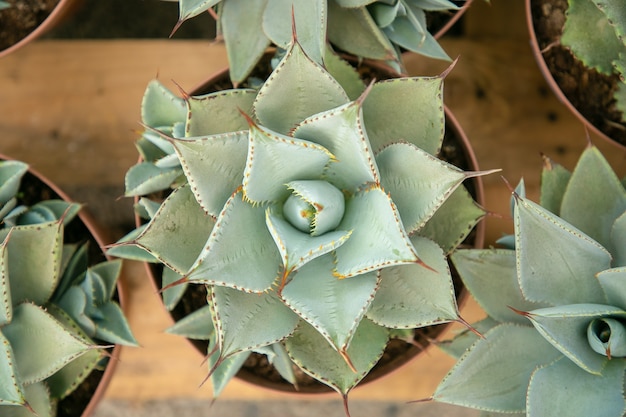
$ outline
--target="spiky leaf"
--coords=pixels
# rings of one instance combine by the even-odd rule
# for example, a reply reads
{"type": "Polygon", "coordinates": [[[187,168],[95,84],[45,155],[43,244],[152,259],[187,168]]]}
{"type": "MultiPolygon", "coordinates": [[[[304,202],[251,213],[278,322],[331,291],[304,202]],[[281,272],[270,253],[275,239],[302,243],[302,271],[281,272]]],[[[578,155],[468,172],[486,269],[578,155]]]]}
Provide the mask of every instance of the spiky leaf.
{"type": "Polygon", "coordinates": [[[238,131],[246,130],[248,126],[246,121],[241,112],[249,114],[252,110],[252,104],[256,96],[256,91],[251,89],[231,89],[233,90],[220,91],[200,96],[191,97],[186,100],[188,110],[186,128],[186,137],[192,137],[209,136],[238,131]]]}

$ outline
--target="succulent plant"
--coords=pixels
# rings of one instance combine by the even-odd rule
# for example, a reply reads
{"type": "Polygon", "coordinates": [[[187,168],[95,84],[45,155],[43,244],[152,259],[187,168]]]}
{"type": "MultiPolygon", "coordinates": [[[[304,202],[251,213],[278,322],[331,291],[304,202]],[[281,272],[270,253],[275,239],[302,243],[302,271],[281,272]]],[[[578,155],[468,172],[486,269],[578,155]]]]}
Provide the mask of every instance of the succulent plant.
{"type": "MultiPolygon", "coordinates": [[[[186,179],[162,203],[141,197],[138,207],[150,220],[110,249],[117,256],[162,263],[165,304],[172,309],[187,286],[198,283],[208,289],[207,305],[177,323],[168,331],[194,339],[211,340],[208,353],[215,397],[253,351],[266,354],[285,379],[295,384],[294,365],[345,396],[370,370],[381,356],[390,337],[409,329],[460,320],[446,257],[468,234],[484,212],[473,200],[461,182],[483,172],[465,172],[437,158],[444,132],[443,76],[388,79],[365,87],[354,68],[336,57],[327,59],[335,77],[308,56],[296,40],[260,89],[233,89],[196,97],[182,96],[187,109],[183,137],[154,129],[175,151],[186,179]]],[[[160,116],[155,125],[168,126],[181,120],[178,113],[169,120],[158,105],[153,110],[160,116]]],[[[159,92],[165,103],[179,102],[172,96],[159,92]]],[[[140,184],[143,180],[129,179],[126,184],[140,184]]]]}
{"type": "Polygon", "coordinates": [[[4,1],[0,1],[0,10],[5,9],[10,7],[12,6],[8,3],[4,1]]]}
{"type": "Polygon", "coordinates": [[[426,11],[451,11],[460,9],[452,1],[445,0],[323,0],[300,2],[289,0],[269,0],[250,2],[243,0],[179,0],[179,20],[176,28],[186,20],[206,11],[212,12],[218,20],[218,30],[225,42],[231,70],[231,78],[236,85],[244,80],[271,44],[285,49],[291,41],[292,12],[299,31],[299,39],[307,54],[321,65],[327,46],[327,41],[346,52],[360,57],[401,62],[400,48],[435,58],[449,60],[448,56],[429,32],[426,23],[426,11]]]}
{"type": "MultiPolygon", "coordinates": [[[[573,54],[586,66],[606,75],[615,74],[619,76],[619,86],[614,95],[618,108],[626,115],[626,15],[623,2],[616,0],[605,1],[597,0],[568,0],[568,9],[561,39],[561,43],[570,49],[573,54]]],[[[626,122],[626,116],[621,119],[626,122]]]]}
{"type": "Polygon", "coordinates": [[[513,217],[515,229],[513,239],[505,239],[503,249],[460,250],[450,256],[466,286],[489,316],[475,326],[484,334],[484,340],[465,332],[444,348],[460,358],[432,396],[437,401],[485,410],[485,415],[570,416],[590,416],[619,417],[625,414],[624,382],[626,365],[626,181],[620,181],[598,149],[590,145],[583,153],[572,172],[546,158],[542,176],[540,205],[524,197],[523,181],[513,194],[513,217]]]}
{"type": "Polygon", "coordinates": [[[46,200],[29,207],[20,204],[20,183],[28,167],[20,161],[0,161],[0,294],[0,338],[2,346],[0,353],[0,415],[5,416],[56,416],[56,402],[75,390],[91,371],[106,361],[105,343],[136,345],[135,340],[118,304],[112,300],[121,267],[121,261],[107,261],[89,267],[86,244],[64,244],[65,225],[70,223],[80,209],[80,205],[59,200],[46,200]]]}

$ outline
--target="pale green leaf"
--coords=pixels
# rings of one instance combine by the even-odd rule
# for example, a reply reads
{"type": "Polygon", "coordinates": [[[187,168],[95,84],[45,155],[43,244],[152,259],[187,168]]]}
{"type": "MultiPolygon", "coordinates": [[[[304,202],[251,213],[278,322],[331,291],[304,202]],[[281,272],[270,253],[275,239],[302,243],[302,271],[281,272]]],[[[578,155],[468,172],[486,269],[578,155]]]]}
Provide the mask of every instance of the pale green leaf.
{"type": "Polygon", "coordinates": [[[184,282],[180,284],[180,279],[182,279],[183,275],[165,266],[164,265],[162,275],[162,289],[175,282],[179,282],[179,283],[162,291],[162,297],[164,305],[168,311],[172,311],[180,300],[181,299],[189,284],[184,282]]]}
{"type": "MultiPolygon", "coordinates": [[[[458,360],[473,345],[479,340],[479,336],[473,331],[468,328],[466,328],[455,334],[453,339],[440,342],[436,344],[441,350],[458,360]]],[[[477,322],[472,323],[472,328],[482,335],[486,334],[490,330],[501,323],[490,317],[487,317],[477,322]]]]}
{"type": "Polygon", "coordinates": [[[626,212],[626,192],[619,179],[609,164],[596,147],[588,147],[581,156],[573,172],[564,195],[560,215],[566,221],[573,225],[605,247],[611,254],[614,250],[610,237],[611,229],[617,218],[626,212]],[[590,171],[594,175],[589,175],[590,171]]]}
{"type": "Polygon", "coordinates": [[[415,328],[452,321],[459,317],[452,280],[447,261],[443,252],[437,244],[425,238],[417,236],[412,236],[411,241],[420,258],[429,268],[422,265],[412,264],[385,268],[380,271],[381,277],[381,283],[367,316],[371,320],[380,325],[390,328],[415,328]]]}
{"type": "Polygon", "coordinates": [[[245,118],[241,113],[251,114],[252,110],[252,105],[256,95],[256,91],[251,89],[234,89],[230,90],[220,91],[200,96],[189,97],[186,101],[188,110],[186,128],[186,137],[192,137],[209,136],[232,132],[242,131],[248,129],[248,124],[245,118]]]}
{"type": "Polygon", "coordinates": [[[96,331],[94,321],[86,314],[87,298],[85,291],[75,285],[66,290],[60,298],[54,301],[57,306],[64,311],[82,328],[85,333],[91,337],[94,337],[96,331]]]}
{"type": "Polygon", "coordinates": [[[349,100],[343,89],[336,80],[332,78],[324,68],[307,57],[300,45],[296,42],[292,45],[274,71],[269,77],[260,90],[254,103],[255,115],[263,126],[282,134],[288,134],[298,123],[315,114],[346,104],[349,100]]]}
{"type": "MultiPolygon", "coordinates": [[[[25,396],[28,403],[36,413],[36,417],[55,417],[57,405],[55,401],[51,400],[48,385],[42,381],[25,387],[25,396]]],[[[33,413],[26,407],[14,406],[0,406],[1,412],[3,417],[33,417],[33,413]]]]}
{"type": "Polygon", "coordinates": [[[208,299],[214,310],[214,321],[221,359],[227,358],[238,353],[248,351],[264,346],[281,341],[293,333],[299,321],[299,317],[280,301],[274,292],[268,292],[259,294],[248,293],[230,288],[213,286],[209,291],[208,299]]]}
{"type": "Polygon", "coordinates": [[[424,11],[420,11],[419,17],[411,16],[398,16],[394,21],[392,27],[385,28],[383,32],[389,39],[393,43],[404,49],[432,58],[450,61],[451,59],[432,34],[429,33],[426,27],[426,17],[424,11]]]}
{"type": "MultiPolygon", "coordinates": [[[[178,0],[179,4],[179,20],[182,21],[186,20],[207,11],[210,8],[217,4],[223,0],[178,0]]],[[[227,4],[230,0],[225,1],[227,4]]]]}
{"type": "Polygon", "coordinates": [[[178,140],[173,142],[182,164],[185,174],[198,203],[209,214],[215,217],[219,214],[227,200],[242,182],[248,146],[248,131],[240,131],[206,137],[184,140],[178,140]]]}
{"type": "Polygon", "coordinates": [[[566,358],[562,358],[549,365],[538,369],[532,375],[528,392],[527,417],[554,416],[583,417],[622,417],[626,411],[626,401],[623,394],[624,374],[626,370],[626,360],[615,360],[608,363],[601,376],[588,373],[581,369],[566,358]]]}
{"type": "Polygon", "coordinates": [[[400,141],[406,141],[433,155],[437,155],[443,140],[445,126],[443,100],[443,75],[434,77],[422,77],[400,78],[381,81],[375,84],[363,104],[363,117],[370,142],[375,153],[379,152],[388,145],[400,141]]]}
{"type": "Polygon", "coordinates": [[[115,245],[108,248],[106,252],[109,256],[132,260],[143,262],[155,263],[158,262],[157,258],[149,252],[134,243],[137,237],[141,235],[148,225],[147,223],[146,223],[133,230],[119,240],[115,245]]]}
{"type": "Polygon", "coordinates": [[[146,125],[154,128],[169,127],[173,126],[177,122],[184,121],[186,116],[186,108],[184,100],[174,94],[168,89],[158,80],[151,80],[146,88],[142,101],[141,110],[142,122],[146,125]]]}
{"type": "Polygon", "coordinates": [[[319,179],[333,156],[327,149],[315,143],[289,137],[255,125],[250,127],[248,155],[244,173],[243,186],[245,198],[255,203],[274,202],[284,199],[289,193],[286,184],[293,180],[319,179]]]}
{"type": "Polygon", "coordinates": [[[190,339],[201,340],[208,340],[212,338],[215,332],[212,319],[211,306],[206,305],[182,318],[173,325],[166,329],[166,333],[182,336],[190,339]]]}
{"type": "Polygon", "coordinates": [[[543,337],[566,356],[583,369],[591,373],[599,375],[608,361],[607,357],[599,354],[592,349],[587,339],[587,328],[594,319],[605,317],[626,318],[626,312],[618,307],[594,304],[573,304],[569,305],[537,309],[524,314],[528,318],[543,337]]]}
{"type": "Polygon", "coordinates": [[[297,367],[295,365],[291,360],[283,344],[281,343],[274,343],[274,344],[255,350],[258,353],[266,355],[270,364],[278,371],[282,378],[294,385],[297,385],[296,377],[294,369],[297,367]]]}
{"type": "Polygon", "coordinates": [[[329,253],[308,263],[299,269],[293,278],[284,288],[281,295],[282,300],[303,319],[311,324],[337,351],[345,352],[348,347],[356,329],[367,310],[373,298],[379,283],[378,276],[374,271],[352,279],[339,279],[333,274],[334,268],[334,257],[329,253]]]}
{"type": "Polygon", "coordinates": [[[0,161],[0,206],[3,206],[15,196],[19,189],[23,175],[28,171],[28,165],[19,161],[8,160],[4,161],[0,161]]]}
{"type": "Polygon", "coordinates": [[[15,360],[15,356],[10,343],[8,339],[0,331],[0,377],[3,382],[0,386],[0,407],[6,405],[15,405],[24,404],[25,398],[24,389],[18,378],[15,360]]]}
{"type": "Polygon", "coordinates": [[[19,373],[21,381],[27,384],[40,381],[50,376],[76,358],[82,355],[92,347],[83,340],[73,334],[65,328],[55,319],[41,308],[30,303],[23,303],[15,308],[12,322],[3,328],[3,333],[11,344],[15,357],[15,363],[19,373]]]}
{"type": "Polygon", "coordinates": [[[12,318],[12,303],[11,288],[9,280],[9,275],[8,256],[9,252],[6,244],[2,244],[0,247],[0,327],[10,322],[12,318]]]}
{"type": "Polygon", "coordinates": [[[531,327],[514,324],[501,324],[487,332],[484,339],[479,339],[460,359],[439,385],[432,398],[436,401],[493,412],[520,413],[525,410],[526,392],[533,371],[539,366],[548,364],[562,355],[546,341],[531,327]]]}
{"type": "Polygon", "coordinates": [[[620,267],[603,271],[598,274],[597,278],[605,293],[609,304],[616,307],[626,310],[626,267],[620,267]]]}
{"type": "Polygon", "coordinates": [[[293,133],[295,137],[306,139],[324,146],[335,157],[323,174],[326,179],[338,188],[349,192],[353,192],[364,184],[372,182],[379,182],[379,175],[369,141],[363,125],[361,99],[314,116],[302,122],[293,133]]]}
{"type": "Polygon", "coordinates": [[[489,316],[500,322],[516,322],[522,324],[527,324],[527,320],[509,308],[526,311],[548,306],[544,304],[540,304],[526,300],[523,296],[518,283],[516,269],[516,254],[514,250],[496,249],[484,249],[482,250],[460,250],[453,253],[450,258],[462,279],[465,286],[472,295],[489,316]]]}
{"type": "Polygon", "coordinates": [[[256,0],[252,2],[248,0],[228,0],[221,3],[219,23],[226,47],[228,60],[230,67],[230,77],[234,84],[239,84],[244,81],[265,52],[271,42],[264,32],[262,27],[264,11],[267,5],[268,0],[256,0]]]}
{"type": "Polygon", "coordinates": [[[343,220],[338,229],[343,230],[352,230],[351,238],[341,246],[336,249],[337,263],[337,273],[339,277],[350,277],[385,267],[410,263],[418,263],[419,259],[401,223],[397,209],[387,194],[379,187],[374,186],[357,193],[346,201],[346,212],[343,220]]]}
{"type": "Polygon", "coordinates": [[[273,43],[280,48],[287,49],[292,40],[292,25],[294,25],[297,33],[297,40],[307,55],[315,62],[322,64],[322,58],[326,44],[327,0],[309,0],[305,2],[293,0],[269,0],[263,16],[263,30],[273,43]]]}
{"type": "Polygon", "coordinates": [[[544,156],[544,165],[541,176],[540,205],[555,214],[560,216],[560,213],[563,197],[568,183],[571,177],[571,172],[559,164],[544,156]]]}
{"type": "Polygon", "coordinates": [[[364,91],[366,87],[357,70],[345,60],[343,59],[328,46],[325,51],[324,60],[324,64],[326,69],[331,75],[343,88],[347,94],[350,100],[356,100],[364,91]]]}
{"type": "Polygon", "coordinates": [[[218,360],[221,360],[220,364],[214,370],[211,376],[211,382],[214,398],[218,397],[231,379],[234,377],[251,354],[251,352],[242,352],[234,354],[224,359],[220,357],[220,352],[215,352],[209,359],[208,363],[210,368],[214,367],[218,360]]]}
{"type": "Polygon", "coordinates": [[[146,195],[158,191],[169,189],[172,184],[182,173],[181,167],[167,168],[160,168],[149,162],[141,162],[132,166],[127,172],[125,176],[125,196],[129,197],[134,196],[146,195]]]}
{"type": "Polygon", "coordinates": [[[388,340],[388,330],[376,325],[365,318],[361,322],[354,335],[347,354],[356,372],[350,368],[345,359],[328,344],[326,340],[309,324],[301,324],[295,333],[285,341],[286,349],[295,364],[309,375],[332,388],[344,396],[361,381],[382,356],[388,340]]]}
{"type": "Polygon", "coordinates": [[[554,305],[581,303],[606,303],[605,294],[594,276],[597,273],[610,267],[611,256],[603,247],[580,231],[532,201],[517,197],[514,215],[519,283],[525,298],[531,301],[548,303],[554,305]]]}
{"type": "Polygon", "coordinates": [[[186,273],[192,265],[203,248],[211,232],[214,220],[203,211],[195,199],[190,187],[186,185],[174,190],[161,206],[157,214],[139,236],[135,239],[134,243],[145,249],[167,266],[172,269],[182,274],[186,273]]]}
{"type": "Polygon", "coordinates": [[[626,266],[626,210],[615,222],[613,225],[610,236],[612,245],[611,246],[615,249],[612,253],[613,257],[613,266],[626,266]]]}
{"type": "Polygon", "coordinates": [[[128,346],[139,346],[133,334],[121,308],[116,302],[111,301],[98,307],[98,311],[101,318],[93,317],[96,328],[96,332],[95,337],[106,342],[128,346]]]}
{"type": "Polygon", "coordinates": [[[240,190],[232,196],[226,204],[224,209],[218,218],[210,237],[187,275],[189,282],[220,285],[260,293],[269,289],[278,277],[281,263],[281,257],[265,222],[265,208],[261,206],[255,206],[245,201],[240,190]]]}

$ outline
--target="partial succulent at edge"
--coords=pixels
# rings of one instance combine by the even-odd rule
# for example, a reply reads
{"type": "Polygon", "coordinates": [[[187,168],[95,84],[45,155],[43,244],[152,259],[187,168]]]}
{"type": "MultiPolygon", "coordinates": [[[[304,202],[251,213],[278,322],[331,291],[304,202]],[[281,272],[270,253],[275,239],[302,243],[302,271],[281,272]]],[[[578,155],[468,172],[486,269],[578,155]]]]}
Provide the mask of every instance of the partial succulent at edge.
{"type": "Polygon", "coordinates": [[[75,217],[81,205],[60,200],[42,201],[30,207],[19,205],[21,179],[27,170],[27,165],[18,161],[0,161],[0,295],[0,375],[0,414],[4,417],[39,416],[56,416],[56,403],[76,389],[91,371],[107,360],[99,343],[136,344],[120,308],[112,298],[121,266],[119,261],[104,262],[88,268],[87,245],[64,244],[64,227],[75,217]]]}
{"type": "Polygon", "coordinates": [[[618,88],[614,95],[618,109],[623,113],[622,121],[626,122],[626,9],[622,0],[568,0],[568,8],[566,12],[566,18],[561,39],[561,44],[569,48],[574,55],[587,67],[592,68],[605,75],[617,74],[620,80],[618,88]]]}
{"type": "Polygon", "coordinates": [[[304,1],[282,0],[211,0],[199,2],[195,0],[179,0],[179,25],[190,18],[214,8],[218,19],[218,31],[224,37],[233,83],[238,84],[244,80],[269,46],[274,45],[280,48],[287,48],[292,38],[292,11],[302,47],[312,59],[321,64],[327,48],[327,41],[338,49],[358,57],[389,61],[401,65],[400,48],[435,58],[449,60],[448,56],[428,30],[426,23],[426,12],[456,11],[460,8],[448,0],[310,0],[304,1]]]}
{"type": "Polygon", "coordinates": [[[525,198],[522,182],[512,200],[515,231],[514,239],[505,239],[503,249],[459,250],[451,257],[468,289],[489,316],[475,325],[486,337],[480,340],[466,332],[444,348],[461,358],[434,393],[434,400],[485,410],[487,415],[516,415],[533,417],[572,416],[622,417],[626,411],[624,392],[626,365],[626,196],[625,181],[620,181],[596,147],[588,146],[572,172],[547,159],[542,175],[540,205],[525,198]]]}
{"type": "MultiPolygon", "coordinates": [[[[339,82],[306,55],[295,41],[260,90],[235,89],[182,99],[187,108],[185,137],[176,138],[160,133],[175,150],[186,179],[161,204],[141,197],[139,206],[152,219],[110,250],[117,256],[160,262],[164,267],[164,302],[172,309],[187,284],[207,285],[208,305],[178,322],[170,331],[194,339],[208,339],[213,388],[216,396],[253,351],[266,354],[287,381],[294,382],[294,365],[345,396],[367,374],[381,356],[389,338],[407,330],[459,319],[446,253],[457,247],[484,214],[461,183],[466,179],[483,173],[465,172],[436,158],[443,138],[442,76],[392,79],[365,86],[354,69],[341,60],[332,68],[339,82]]],[[[154,123],[165,126],[172,122],[155,101],[154,123]]],[[[126,183],[141,184],[140,180],[129,179],[126,183]]]]}

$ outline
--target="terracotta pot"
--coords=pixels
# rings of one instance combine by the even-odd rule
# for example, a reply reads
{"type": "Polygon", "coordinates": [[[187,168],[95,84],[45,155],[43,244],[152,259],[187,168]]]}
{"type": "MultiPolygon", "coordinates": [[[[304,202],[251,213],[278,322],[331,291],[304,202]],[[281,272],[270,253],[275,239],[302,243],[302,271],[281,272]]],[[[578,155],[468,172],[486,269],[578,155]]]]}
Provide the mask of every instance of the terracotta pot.
{"type": "MultiPolygon", "coordinates": [[[[116,346],[109,353],[111,358],[103,372],[94,371],[86,380],[96,387],[90,392],[83,392],[80,387],[67,397],[58,403],[59,417],[88,417],[93,415],[95,408],[101,400],[115,371],[121,348],[120,344],[116,346]],[[69,408],[69,404],[81,404],[80,409],[70,414],[60,412],[62,408],[69,408]]],[[[87,238],[91,242],[89,255],[90,265],[108,259],[108,258],[102,249],[108,240],[103,232],[88,213],[81,209],[76,219],[65,227],[66,233],[71,241],[73,236],[83,241],[87,238]]],[[[58,198],[69,202],[73,201],[66,194],[47,178],[35,170],[29,167],[28,171],[23,177],[21,190],[28,186],[38,190],[44,190],[45,200],[58,198]]],[[[126,305],[125,291],[121,282],[117,283],[117,297],[122,308],[126,305]]],[[[0,160],[12,160],[12,158],[0,154],[0,160]]]]}
{"type": "MultiPolygon", "coordinates": [[[[579,108],[571,102],[572,93],[564,93],[565,80],[551,71],[551,67],[546,60],[547,54],[562,54],[572,61],[568,68],[582,66],[559,42],[556,36],[552,39],[541,39],[539,30],[539,26],[535,12],[542,4],[548,4],[551,0],[525,0],[526,6],[526,19],[531,42],[530,42],[534,57],[546,81],[559,100],[591,131],[598,136],[621,149],[626,151],[626,123],[615,119],[607,121],[604,117],[594,116],[588,109],[579,108]]],[[[586,82],[577,81],[566,84],[575,84],[577,88],[586,88],[591,89],[592,83],[606,83],[610,77],[603,76],[594,70],[589,70],[586,74],[586,82]]],[[[612,98],[607,95],[600,101],[607,103],[605,115],[609,115],[612,98]]],[[[585,101],[595,102],[600,100],[589,99],[585,101]]]]}
{"type": "MultiPolygon", "coordinates": [[[[421,353],[431,340],[436,338],[448,327],[447,323],[418,330],[415,337],[416,345],[412,345],[396,340],[391,341],[384,356],[359,385],[373,381],[395,370],[408,362],[421,353]],[[396,356],[390,352],[401,350],[403,354],[396,356]]],[[[248,361],[237,374],[237,378],[262,387],[290,393],[324,393],[333,392],[331,388],[305,375],[307,383],[300,384],[296,392],[294,386],[283,380],[275,370],[269,379],[258,375],[253,369],[257,366],[264,369],[272,368],[264,356],[253,353],[248,361]]],[[[479,171],[478,163],[467,137],[451,111],[444,106],[446,118],[446,131],[442,153],[453,144],[460,150],[462,162],[456,164],[466,171],[479,171]]],[[[181,302],[169,313],[176,322],[196,309],[206,304],[206,293],[203,286],[193,285],[188,288],[183,298],[188,297],[195,298],[197,304],[194,308],[184,307],[181,302]]],[[[232,88],[228,74],[228,68],[225,68],[192,90],[191,95],[199,95],[214,91],[232,88]]],[[[464,243],[468,247],[483,248],[486,223],[480,222],[464,243]]],[[[484,205],[484,192],[481,177],[475,177],[465,183],[468,189],[478,203],[484,205]]],[[[161,288],[161,277],[162,267],[157,264],[145,263],[146,269],[157,291],[161,288]]],[[[460,307],[469,296],[458,276],[452,268],[457,302],[460,307]]],[[[371,65],[379,68],[375,71],[386,71],[388,78],[399,76],[387,67],[375,61],[363,60],[362,65],[371,65]]],[[[189,340],[201,356],[206,356],[208,342],[199,340],[189,340]]],[[[136,217],[137,228],[143,223],[142,219],[136,217]]],[[[259,74],[252,75],[261,75],[264,70],[259,70],[259,74]]],[[[272,56],[268,54],[266,61],[272,56]]]]}
{"type": "Polygon", "coordinates": [[[67,17],[81,4],[83,0],[59,0],[58,4],[54,8],[47,17],[26,36],[16,43],[0,51],[0,59],[5,56],[17,50],[31,42],[50,30],[56,26],[67,17]]]}

